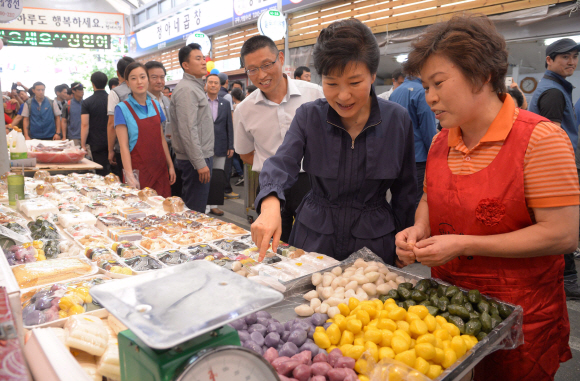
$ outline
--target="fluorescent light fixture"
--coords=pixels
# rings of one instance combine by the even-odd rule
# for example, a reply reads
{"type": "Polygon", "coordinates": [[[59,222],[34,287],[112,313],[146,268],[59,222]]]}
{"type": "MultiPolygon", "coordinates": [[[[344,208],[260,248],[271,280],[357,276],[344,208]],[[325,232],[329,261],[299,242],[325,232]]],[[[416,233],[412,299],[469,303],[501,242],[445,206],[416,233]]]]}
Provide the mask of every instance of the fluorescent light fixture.
{"type": "Polygon", "coordinates": [[[578,43],[580,43],[580,35],[574,35],[572,36],[566,36],[554,38],[545,39],[544,42],[544,43],[546,46],[551,44],[558,40],[565,38],[569,38],[573,40],[578,43]]]}
{"type": "Polygon", "coordinates": [[[406,61],[408,57],[408,54],[402,54],[395,57],[395,58],[398,63],[402,63],[406,61]]]}

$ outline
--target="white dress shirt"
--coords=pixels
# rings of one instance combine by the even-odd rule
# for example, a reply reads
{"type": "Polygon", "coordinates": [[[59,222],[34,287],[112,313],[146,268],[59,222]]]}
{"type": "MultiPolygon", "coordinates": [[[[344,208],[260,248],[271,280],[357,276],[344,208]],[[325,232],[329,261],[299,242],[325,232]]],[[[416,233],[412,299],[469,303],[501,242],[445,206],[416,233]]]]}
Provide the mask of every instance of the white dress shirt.
{"type": "Polygon", "coordinates": [[[234,149],[239,154],[247,154],[255,150],[252,171],[261,172],[264,161],[275,154],[279,146],[281,145],[295,115],[297,108],[303,104],[324,97],[321,86],[304,81],[290,79],[283,75],[288,79],[287,93],[280,104],[275,103],[267,99],[262,92],[258,89],[253,92],[240,103],[236,107],[233,120],[234,126],[234,149]]]}

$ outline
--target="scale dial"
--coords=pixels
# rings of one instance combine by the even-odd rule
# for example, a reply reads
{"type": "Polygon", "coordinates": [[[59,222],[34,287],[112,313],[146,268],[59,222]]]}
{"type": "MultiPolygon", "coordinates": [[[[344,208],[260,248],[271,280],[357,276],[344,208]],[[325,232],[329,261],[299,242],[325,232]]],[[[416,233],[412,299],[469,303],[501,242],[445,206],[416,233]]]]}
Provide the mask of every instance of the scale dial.
{"type": "Polygon", "coordinates": [[[245,348],[237,346],[221,346],[223,347],[212,348],[200,351],[197,355],[191,358],[176,375],[176,381],[281,381],[274,368],[261,356],[245,348]]]}

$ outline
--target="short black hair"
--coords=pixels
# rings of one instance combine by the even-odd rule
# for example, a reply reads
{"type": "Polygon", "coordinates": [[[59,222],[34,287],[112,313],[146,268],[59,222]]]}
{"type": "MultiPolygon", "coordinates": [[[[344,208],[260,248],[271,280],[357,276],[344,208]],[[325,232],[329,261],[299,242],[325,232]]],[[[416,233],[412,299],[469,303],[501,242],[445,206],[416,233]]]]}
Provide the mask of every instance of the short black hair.
{"type": "Polygon", "coordinates": [[[359,62],[366,65],[371,75],[376,74],[378,68],[380,56],[380,51],[377,41],[370,28],[357,19],[348,19],[334,22],[322,30],[319,35],[313,51],[314,67],[319,74],[325,76],[336,70],[340,76],[343,73],[347,65],[354,62],[359,62]]]}
{"type": "Polygon", "coordinates": [[[90,80],[94,87],[94,90],[103,90],[107,84],[108,79],[106,75],[103,72],[97,71],[91,75],[90,80]]]}
{"type": "Polygon", "coordinates": [[[136,61],[132,58],[127,56],[124,56],[118,61],[117,66],[117,71],[119,75],[120,76],[124,79],[125,79],[124,75],[126,68],[132,63],[136,61]]]}
{"type": "Polygon", "coordinates": [[[310,69],[308,67],[304,66],[299,66],[294,72],[294,78],[299,77],[300,77],[306,72],[310,73],[310,69]]]}
{"type": "Polygon", "coordinates": [[[252,37],[245,41],[241,49],[240,54],[241,63],[243,67],[245,66],[244,59],[245,56],[265,47],[268,47],[274,54],[278,54],[279,50],[273,40],[266,36],[258,35],[252,37]]]}
{"type": "Polygon", "coordinates": [[[250,94],[254,91],[258,89],[257,88],[255,85],[249,85],[246,90],[247,90],[248,94],[250,94]]]}
{"type": "Polygon", "coordinates": [[[512,97],[516,102],[518,107],[520,108],[523,106],[524,102],[524,96],[518,89],[514,87],[515,88],[508,87],[507,92],[507,93],[511,95],[512,97]]]}
{"type": "Polygon", "coordinates": [[[237,99],[235,100],[243,101],[244,99],[245,98],[242,90],[238,88],[234,88],[233,90],[232,88],[231,94],[232,98],[237,99]]]}
{"type": "Polygon", "coordinates": [[[55,94],[57,94],[61,92],[66,89],[68,89],[68,85],[64,84],[60,84],[62,85],[58,85],[54,87],[55,94]]]}
{"type": "Polygon", "coordinates": [[[391,77],[392,79],[397,80],[401,77],[405,77],[403,73],[402,69],[398,68],[394,70],[391,77]]]}
{"type": "Polygon", "coordinates": [[[39,81],[38,81],[34,83],[32,87],[33,90],[36,86],[37,86],[41,85],[45,87],[46,88],[45,84],[39,81]]]}
{"type": "Polygon", "coordinates": [[[178,56],[180,65],[183,70],[183,63],[187,61],[192,50],[202,50],[200,45],[196,43],[190,43],[179,50],[178,56]]]}
{"type": "Polygon", "coordinates": [[[116,77],[114,77],[110,79],[108,83],[109,88],[111,91],[113,87],[119,85],[119,79],[116,77]]]}
{"type": "Polygon", "coordinates": [[[206,81],[207,83],[207,79],[212,76],[214,76],[218,78],[218,81],[220,81],[220,79],[218,75],[216,74],[210,74],[206,76],[206,81]]]}
{"type": "Polygon", "coordinates": [[[170,91],[171,91],[171,88],[169,86],[165,86],[164,89],[165,90],[166,89],[170,91]]]}
{"type": "Polygon", "coordinates": [[[161,62],[155,61],[148,61],[145,65],[147,71],[154,68],[159,68],[163,69],[164,73],[165,74],[166,74],[166,70],[164,66],[161,62]]]}
{"type": "Polygon", "coordinates": [[[26,93],[26,91],[22,89],[18,89],[17,92],[17,94],[21,94],[19,93],[24,92],[26,93]]]}
{"type": "Polygon", "coordinates": [[[240,85],[243,90],[244,87],[242,81],[238,80],[234,80],[230,82],[230,88],[233,89],[233,85],[236,84],[240,85]]]}

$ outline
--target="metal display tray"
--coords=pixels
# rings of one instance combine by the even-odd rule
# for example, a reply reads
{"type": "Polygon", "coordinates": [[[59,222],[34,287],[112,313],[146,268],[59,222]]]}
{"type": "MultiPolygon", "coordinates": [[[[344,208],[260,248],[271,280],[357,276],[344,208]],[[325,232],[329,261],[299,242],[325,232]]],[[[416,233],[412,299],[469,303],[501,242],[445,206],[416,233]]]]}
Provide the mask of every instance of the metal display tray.
{"type": "MultiPolygon", "coordinates": [[[[522,323],[523,319],[523,308],[494,298],[490,298],[507,306],[512,313],[504,320],[481,341],[456,362],[453,366],[445,370],[435,381],[459,381],[471,371],[484,357],[498,349],[512,349],[523,343],[522,323]]],[[[308,302],[302,296],[307,292],[315,289],[311,281],[312,274],[284,283],[286,290],[283,294],[284,300],[266,309],[273,317],[281,322],[299,318],[294,311],[294,307],[308,302]]],[[[358,257],[382,262],[383,261],[366,248],[360,250],[338,265],[320,271],[320,273],[331,271],[334,267],[340,267],[344,269],[351,266],[358,257]]],[[[387,264],[389,271],[394,272],[406,278],[420,280],[424,278],[387,264]]],[[[450,284],[438,279],[434,279],[438,283],[449,286],[450,284]]],[[[460,288],[465,293],[466,289],[460,288]]]]}

